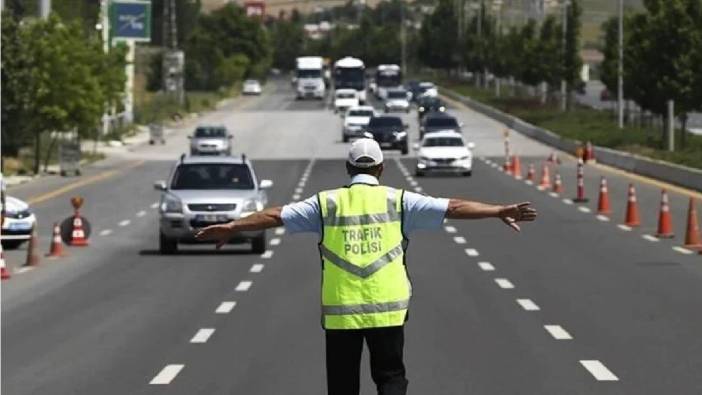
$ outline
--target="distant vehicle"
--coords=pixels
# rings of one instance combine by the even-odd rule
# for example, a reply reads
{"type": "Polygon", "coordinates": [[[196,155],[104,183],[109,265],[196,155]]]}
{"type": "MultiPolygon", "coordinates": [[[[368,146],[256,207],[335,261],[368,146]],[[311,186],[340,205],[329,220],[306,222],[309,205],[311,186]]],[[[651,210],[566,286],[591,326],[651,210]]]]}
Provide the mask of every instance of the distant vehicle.
{"type": "Polygon", "coordinates": [[[417,89],[417,100],[423,96],[427,96],[434,97],[438,96],[438,89],[436,85],[431,82],[419,82],[417,89]]]}
{"type": "Polygon", "coordinates": [[[251,79],[244,81],[243,85],[242,92],[245,95],[259,95],[262,93],[262,89],[261,84],[256,80],[251,79]]]}
{"type": "Polygon", "coordinates": [[[402,74],[400,66],[396,64],[381,64],[376,68],[375,81],[377,86],[376,91],[376,96],[382,100],[387,100],[388,90],[402,89],[402,74]]]}
{"type": "MultiPolygon", "coordinates": [[[[159,207],[160,218],[159,227],[159,252],[166,254],[178,252],[178,243],[190,244],[201,243],[194,238],[199,229],[210,225],[224,223],[244,217],[261,210],[267,205],[268,200],[266,190],[274,184],[269,180],[258,181],[251,163],[244,157],[189,157],[183,156],[174,167],[167,181],[156,181],[154,188],[162,192],[159,207]]],[[[249,231],[240,233],[229,242],[235,244],[251,242],[253,253],[264,253],[266,246],[266,231],[249,231]]]]}
{"type": "Polygon", "coordinates": [[[334,87],[336,90],[343,89],[353,89],[357,91],[359,100],[362,105],[366,102],[366,86],[365,65],[363,61],[359,59],[351,57],[345,57],[334,62],[333,79],[334,77],[334,87]]]}
{"type": "Polygon", "coordinates": [[[410,97],[411,101],[416,102],[418,98],[419,94],[419,84],[420,82],[416,80],[408,80],[405,85],[405,89],[410,93],[410,97]]]}
{"type": "Polygon", "coordinates": [[[444,172],[457,173],[466,176],[472,176],[472,154],[471,150],[475,147],[473,143],[465,144],[462,135],[451,131],[438,132],[427,135],[423,138],[421,144],[417,144],[413,147],[418,151],[418,160],[415,171],[417,176],[423,176],[429,172],[444,172]]]}
{"type": "Polygon", "coordinates": [[[364,131],[368,124],[371,118],[377,115],[376,112],[372,106],[356,106],[348,109],[344,117],[342,131],[342,138],[343,142],[348,142],[351,138],[364,136],[364,131]]]}
{"type": "Polygon", "coordinates": [[[600,100],[603,101],[608,101],[612,100],[611,94],[607,88],[605,88],[601,90],[600,95],[600,100]]]}
{"type": "Polygon", "coordinates": [[[300,99],[309,98],[324,99],[326,90],[324,79],[324,58],[317,56],[308,56],[306,57],[298,57],[296,60],[296,76],[295,83],[297,98],[300,99]]]}
{"type": "Polygon", "coordinates": [[[224,126],[198,126],[192,136],[187,136],[191,140],[190,147],[190,151],[191,155],[231,155],[231,140],[233,137],[224,126]]]}
{"type": "Polygon", "coordinates": [[[420,124],[420,138],[423,138],[427,134],[442,131],[452,131],[458,133],[462,133],[462,124],[459,122],[452,116],[442,112],[436,112],[425,115],[420,124]]]}
{"type": "Polygon", "coordinates": [[[403,89],[388,89],[385,94],[386,95],[384,107],[386,112],[399,111],[403,111],[407,113],[410,111],[409,93],[403,89]]]}
{"type": "Polygon", "coordinates": [[[335,91],[333,104],[335,113],[340,112],[344,113],[348,109],[352,107],[360,106],[359,100],[358,93],[355,89],[339,89],[335,91]]]}
{"type": "Polygon", "coordinates": [[[5,196],[6,209],[4,222],[2,224],[1,240],[3,248],[8,249],[13,249],[17,248],[23,243],[30,239],[32,230],[36,223],[36,216],[30,209],[27,203],[17,198],[10,196],[5,196]]]}
{"type": "Polygon", "coordinates": [[[422,96],[417,102],[417,113],[420,123],[422,119],[426,114],[437,112],[446,112],[446,105],[440,98],[436,97],[426,96],[422,96]]]}
{"type": "Polygon", "coordinates": [[[407,127],[399,117],[385,115],[371,118],[368,125],[365,130],[367,137],[372,138],[377,141],[382,149],[395,149],[400,150],[403,155],[408,154],[408,139],[406,131],[407,127]]]}

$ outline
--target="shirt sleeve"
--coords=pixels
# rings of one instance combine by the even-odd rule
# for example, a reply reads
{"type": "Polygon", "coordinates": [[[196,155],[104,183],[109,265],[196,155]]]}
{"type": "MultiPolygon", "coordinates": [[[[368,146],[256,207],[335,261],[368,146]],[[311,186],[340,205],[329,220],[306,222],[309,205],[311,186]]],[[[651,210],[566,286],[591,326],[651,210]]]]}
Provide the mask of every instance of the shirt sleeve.
{"type": "Polygon", "coordinates": [[[443,223],[448,206],[449,200],[444,198],[437,198],[407,191],[405,191],[403,197],[403,205],[404,215],[403,230],[406,236],[417,230],[433,230],[440,229],[443,223]]]}
{"type": "Polygon", "coordinates": [[[281,218],[286,230],[291,233],[313,232],[321,235],[322,229],[319,203],[316,196],[313,196],[308,199],[283,206],[281,213],[281,218]]]}

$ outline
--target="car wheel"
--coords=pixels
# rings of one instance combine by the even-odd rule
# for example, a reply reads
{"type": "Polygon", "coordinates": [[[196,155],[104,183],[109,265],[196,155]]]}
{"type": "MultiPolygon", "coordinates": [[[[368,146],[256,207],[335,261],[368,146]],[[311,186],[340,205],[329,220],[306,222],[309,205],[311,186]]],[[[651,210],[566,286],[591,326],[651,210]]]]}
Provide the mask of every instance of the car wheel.
{"type": "Polygon", "coordinates": [[[166,237],[163,233],[159,233],[159,250],[161,254],[172,254],[177,253],[178,249],[178,245],[177,240],[166,237]]]}
{"type": "Polygon", "coordinates": [[[461,174],[466,177],[471,177],[472,175],[472,171],[466,171],[461,174]]]}
{"type": "Polygon", "coordinates": [[[342,140],[345,144],[346,143],[349,141],[349,137],[345,135],[342,135],[342,140]]]}
{"type": "Polygon", "coordinates": [[[415,172],[415,176],[418,177],[422,177],[426,174],[425,173],[419,170],[416,170],[415,172]]]}
{"type": "Polygon", "coordinates": [[[401,154],[403,155],[407,155],[409,151],[408,149],[408,145],[405,143],[401,148],[401,154]]]}
{"type": "Polygon", "coordinates": [[[265,252],[266,246],[266,234],[265,231],[262,235],[252,240],[252,252],[256,254],[261,254],[265,252]]]}
{"type": "Polygon", "coordinates": [[[2,245],[3,249],[5,249],[10,250],[19,248],[25,241],[23,240],[4,240],[3,242],[2,240],[2,245]]]}

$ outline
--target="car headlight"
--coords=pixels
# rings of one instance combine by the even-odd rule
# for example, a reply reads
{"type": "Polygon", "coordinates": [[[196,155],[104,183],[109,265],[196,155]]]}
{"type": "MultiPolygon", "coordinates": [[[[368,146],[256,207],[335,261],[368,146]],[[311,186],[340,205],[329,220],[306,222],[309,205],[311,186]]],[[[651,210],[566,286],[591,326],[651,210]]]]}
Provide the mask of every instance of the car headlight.
{"type": "Polygon", "coordinates": [[[426,109],[422,106],[421,105],[418,109],[419,112],[424,112],[425,110],[426,109]]]}
{"type": "Polygon", "coordinates": [[[5,213],[5,217],[13,219],[22,219],[31,216],[31,212],[27,209],[26,210],[16,211],[8,211],[5,213]]]}
{"type": "Polygon", "coordinates": [[[163,198],[161,204],[161,211],[165,213],[182,213],[183,209],[182,201],[176,197],[167,193],[163,198]]]}
{"type": "Polygon", "coordinates": [[[420,161],[425,162],[429,162],[430,160],[429,158],[424,156],[420,156],[419,159],[420,161]]]}
{"type": "Polygon", "coordinates": [[[465,156],[458,158],[458,160],[462,161],[470,159],[470,156],[465,156]]]}
{"type": "Polygon", "coordinates": [[[243,217],[253,214],[255,212],[260,211],[263,209],[263,205],[258,201],[254,199],[253,199],[246,201],[242,207],[241,214],[242,218],[243,217]]]}
{"type": "Polygon", "coordinates": [[[406,136],[408,134],[404,131],[398,131],[393,133],[397,139],[400,139],[406,136]]]}
{"type": "Polygon", "coordinates": [[[443,112],[447,109],[443,106],[440,106],[439,109],[439,111],[443,112]]]}

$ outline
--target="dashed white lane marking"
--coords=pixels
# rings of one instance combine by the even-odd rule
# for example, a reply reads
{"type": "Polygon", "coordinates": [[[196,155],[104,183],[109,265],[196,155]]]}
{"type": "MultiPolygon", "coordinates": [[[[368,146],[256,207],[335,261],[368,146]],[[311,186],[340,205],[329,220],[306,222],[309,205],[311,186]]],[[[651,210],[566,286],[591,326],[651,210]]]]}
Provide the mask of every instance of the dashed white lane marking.
{"type": "Polygon", "coordinates": [[[112,230],[110,229],[106,229],[102,230],[99,234],[101,236],[106,236],[111,234],[112,232],[112,230]]]}
{"type": "Polygon", "coordinates": [[[261,254],[261,258],[264,259],[270,259],[273,255],[274,252],[272,250],[268,250],[261,254]]]}
{"type": "Polygon", "coordinates": [[[414,187],[418,186],[418,182],[414,180],[410,180],[412,181],[409,181],[409,184],[413,187],[414,187]]]}
{"type": "Polygon", "coordinates": [[[680,253],[684,254],[689,255],[694,253],[694,251],[688,249],[683,247],[677,246],[673,246],[672,249],[680,253]]]}
{"type": "Polygon", "coordinates": [[[658,238],[652,235],[645,234],[641,236],[644,239],[648,241],[654,242],[658,242],[659,240],[658,238]]]}
{"type": "Polygon", "coordinates": [[[285,234],[285,228],[281,227],[277,228],[276,228],[274,233],[276,234],[274,235],[280,235],[278,236],[285,234]]]}
{"type": "Polygon", "coordinates": [[[559,325],[544,325],[544,327],[554,339],[559,340],[572,340],[572,336],[563,328],[559,325]]]}
{"type": "Polygon", "coordinates": [[[16,270],[15,272],[16,274],[20,274],[28,272],[32,270],[34,270],[35,267],[31,266],[26,266],[28,267],[22,267],[16,270]]]}
{"type": "Polygon", "coordinates": [[[604,215],[600,215],[602,214],[596,216],[596,218],[600,221],[605,222],[609,222],[610,220],[610,218],[604,215]]]}
{"type": "Polygon", "coordinates": [[[591,212],[590,208],[584,206],[580,206],[579,205],[578,210],[584,213],[589,213],[591,212]]]}
{"type": "Polygon", "coordinates": [[[144,210],[140,210],[142,211],[137,212],[136,216],[138,217],[142,217],[146,215],[146,211],[144,210]]]}
{"type": "Polygon", "coordinates": [[[231,312],[234,308],[236,306],[236,302],[234,301],[224,301],[219,305],[215,311],[216,314],[227,314],[231,312]]]}
{"type": "Polygon", "coordinates": [[[181,364],[171,364],[165,366],[150,382],[149,384],[154,385],[165,385],[169,384],[178,375],[185,365],[181,364]]]}
{"type": "Polygon", "coordinates": [[[524,180],[525,184],[529,185],[533,185],[534,184],[533,181],[529,180],[525,180],[525,182],[524,180]]]}
{"type": "Polygon", "coordinates": [[[270,240],[270,245],[272,246],[276,246],[280,244],[281,243],[281,239],[279,238],[274,238],[270,240]]]}
{"type": "Polygon", "coordinates": [[[531,299],[517,299],[516,301],[524,310],[529,311],[539,311],[540,307],[534,303],[531,299]]]}
{"type": "Polygon", "coordinates": [[[251,268],[250,267],[250,272],[255,273],[259,273],[263,270],[264,266],[263,264],[257,263],[258,264],[253,264],[251,268]]]}
{"type": "Polygon", "coordinates": [[[573,203],[572,199],[566,199],[568,198],[564,199],[563,198],[562,202],[567,205],[572,205],[573,203]]]}
{"type": "Polygon", "coordinates": [[[129,225],[132,222],[129,220],[124,220],[120,222],[119,223],[118,225],[122,227],[129,225]]]}
{"type": "Polygon", "coordinates": [[[549,196],[553,197],[554,198],[558,198],[559,196],[559,194],[555,192],[549,192],[549,196]]]}
{"type": "Polygon", "coordinates": [[[297,194],[301,194],[303,192],[303,188],[298,188],[300,187],[296,188],[294,192],[297,194]]]}
{"type": "Polygon", "coordinates": [[[155,209],[158,207],[159,203],[160,202],[156,202],[152,204],[151,203],[150,208],[155,209]]]}
{"type": "Polygon", "coordinates": [[[632,228],[628,226],[623,224],[618,224],[620,225],[617,225],[619,229],[620,229],[624,231],[631,231],[632,229],[632,228]]]}
{"type": "Polygon", "coordinates": [[[455,236],[453,239],[455,243],[460,244],[465,244],[466,242],[466,241],[465,237],[461,236],[455,236]]]}
{"type": "Polygon", "coordinates": [[[514,287],[513,283],[511,283],[508,279],[504,278],[496,278],[495,281],[498,286],[503,289],[513,289],[514,287]]]}
{"type": "Polygon", "coordinates": [[[414,187],[415,192],[421,193],[423,191],[422,187],[416,186],[418,187],[414,187]]]}
{"type": "Polygon", "coordinates": [[[451,226],[445,226],[445,231],[448,233],[456,233],[457,229],[455,227],[451,226]]]}
{"type": "Polygon", "coordinates": [[[467,255],[471,257],[474,257],[479,256],[479,252],[475,249],[471,248],[468,248],[464,250],[467,255]]]}
{"type": "Polygon", "coordinates": [[[301,197],[301,195],[299,194],[295,194],[292,196],[292,200],[296,201],[300,199],[301,197]]]}
{"type": "Polygon", "coordinates": [[[198,330],[198,331],[192,338],[189,343],[197,343],[199,344],[206,343],[211,336],[215,331],[215,329],[213,328],[202,328],[198,330]]]}
{"type": "Polygon", "coordinates": [[[242,281],[236,286],[235,291],[241,292],[245,292],[248,291],[252,284],[252,282],[250,281],[242,281]]]}
{"type": "Polygon", "coordinates": [[[580,360],[581,365],[587,369],[598,381],[619,381],[618,377],[611,372],[607,367],[598,360],[580,360]]]}
{"type": "Polygon", "coordinates": [[[481,270],[486,271],[494,271],[495,269],[495,267],[489,262],[478,262],[478,266],[479,266],[481,270]]]}

